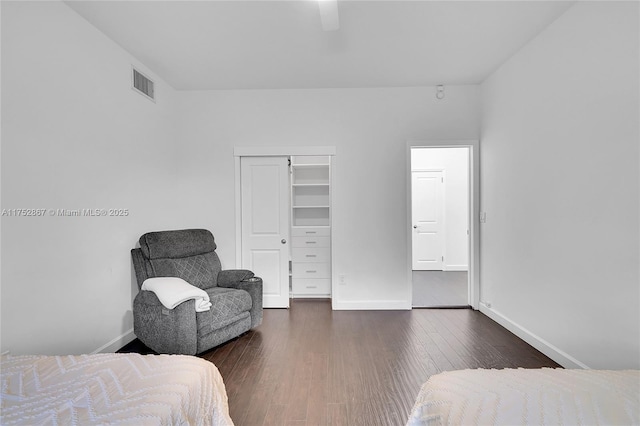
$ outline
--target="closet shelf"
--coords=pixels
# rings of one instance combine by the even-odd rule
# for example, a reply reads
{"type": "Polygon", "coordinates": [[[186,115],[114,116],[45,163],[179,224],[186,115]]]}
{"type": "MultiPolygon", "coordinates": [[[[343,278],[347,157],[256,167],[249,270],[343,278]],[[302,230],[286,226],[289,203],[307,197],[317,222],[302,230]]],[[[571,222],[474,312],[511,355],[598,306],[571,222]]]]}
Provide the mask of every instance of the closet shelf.
{"type": "Polygon", "coordinates": [[[331,158],[327,156],[291,156],[291,208],[291,297],[320,298],[331,297],[331,186],[331,158]]]}

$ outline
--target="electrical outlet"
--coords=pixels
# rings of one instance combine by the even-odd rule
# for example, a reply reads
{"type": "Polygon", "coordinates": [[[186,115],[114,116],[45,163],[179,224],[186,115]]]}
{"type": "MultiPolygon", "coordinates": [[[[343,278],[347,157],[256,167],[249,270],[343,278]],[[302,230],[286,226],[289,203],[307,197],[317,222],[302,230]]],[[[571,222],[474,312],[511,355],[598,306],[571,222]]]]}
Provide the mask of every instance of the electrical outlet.
{"type": "Polygon", "coordinates": [[[346,275],[344,274],[339,274],[338,279],[339,277],[339,285],[346,285],[346,275]]]}

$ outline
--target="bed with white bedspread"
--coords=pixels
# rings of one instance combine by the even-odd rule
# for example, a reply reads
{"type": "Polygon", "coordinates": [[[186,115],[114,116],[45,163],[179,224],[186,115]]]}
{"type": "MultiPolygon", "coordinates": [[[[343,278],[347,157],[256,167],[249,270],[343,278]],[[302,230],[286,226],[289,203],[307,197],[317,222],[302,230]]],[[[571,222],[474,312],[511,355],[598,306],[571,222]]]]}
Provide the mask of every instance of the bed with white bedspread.
{"type": "Polygon", "coordinates": [[[221,374],[212,363],[193,356],[169,355],[108,354],[72,356],[3,356],[0,367],[1,381],[0,423],[4,426],[15,425],[116,425],[216,425],[225,426],[233,424],[229,416],[227,395],[221,374]]]}
{"type": "Polygon", "coordinates": [[[407,424],[409,426],[426,425],[640,425],[640,370],[611,371],[603,370],[571,370],[544,368],[539,369],[486,369],[451,371],[432,376],[421,388],[407,424]]]}

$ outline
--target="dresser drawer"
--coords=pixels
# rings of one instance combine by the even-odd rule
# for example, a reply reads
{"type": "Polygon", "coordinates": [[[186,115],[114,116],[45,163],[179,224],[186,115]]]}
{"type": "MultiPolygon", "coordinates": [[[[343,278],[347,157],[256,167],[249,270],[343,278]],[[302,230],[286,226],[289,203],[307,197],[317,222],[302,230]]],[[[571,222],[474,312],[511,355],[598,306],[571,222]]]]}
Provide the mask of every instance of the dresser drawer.
{"type": "Polygon", "coordinates": [[[292,247],[305,247],[309,248],[314,247],[330,247],[330,237],[323,236],[317,237],[295,237],[295,235],[292,239],[292,247]]]}
{"type": "Polygon", "coordinates": [[[291,234],[293,237],[302,236],[312,237],[321,236],[330,236],[330,228],[327,227],[319,228],[294,227],[291,234]]]}
{"type": "Polygon", "coordinates": [[[302,262],[298,263],[294,262],[292,264],[292,278],[296,279],[301,278],[305,279],[312,278],[310,279],[317,278],[328,279],[331,277],[330,264],[328,263],[318,263],[302,262]]]}
{"type": "Polygon", "coordinates": [[[330,248],[296,248],[298,247],[292,249],[292,262],[330,262],[330,248]]]}
{"type": "Polygon", "coordinates": [[[329,295],[331,292],[331,279],[299,279],[294,281],[292,287],[292,293],[295,295],[329,295]]]}

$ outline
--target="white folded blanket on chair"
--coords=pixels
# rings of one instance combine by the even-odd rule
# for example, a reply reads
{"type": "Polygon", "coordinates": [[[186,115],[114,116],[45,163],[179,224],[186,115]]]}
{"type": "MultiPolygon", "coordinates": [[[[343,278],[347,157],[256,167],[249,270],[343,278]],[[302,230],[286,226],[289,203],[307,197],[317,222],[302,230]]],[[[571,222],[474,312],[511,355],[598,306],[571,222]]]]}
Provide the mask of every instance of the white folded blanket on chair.
{"type": "Polygon", "coordinates": [[[209,310],[211,306],[209,295],[203,290],[190,284],[182,279],[177,277],[157,277],[146,279],[143,283],[141,289],[154,292],[162,304],[169,309],[173,309],[181,303],[187,300],[194,299],[196,312],[201,312],[209,310]]]}

